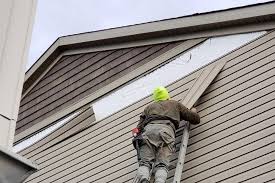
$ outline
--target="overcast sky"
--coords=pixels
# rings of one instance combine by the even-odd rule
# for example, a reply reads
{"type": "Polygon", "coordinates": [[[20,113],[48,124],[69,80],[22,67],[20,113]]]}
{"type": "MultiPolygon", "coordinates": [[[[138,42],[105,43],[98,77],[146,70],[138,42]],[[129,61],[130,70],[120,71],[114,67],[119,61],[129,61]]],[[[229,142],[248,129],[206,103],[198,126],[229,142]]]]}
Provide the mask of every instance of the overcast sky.
{"type": "Polygon", "coordinates": [[[230,8],[240,6],[265,2],[273,0],[37,0],[37,9],[32,37],[32,39],[27,67],[27,69],[36,61],[57,38],[61,36],[110,28],[123,26],[176,17],[198,13],[230,8]]]}

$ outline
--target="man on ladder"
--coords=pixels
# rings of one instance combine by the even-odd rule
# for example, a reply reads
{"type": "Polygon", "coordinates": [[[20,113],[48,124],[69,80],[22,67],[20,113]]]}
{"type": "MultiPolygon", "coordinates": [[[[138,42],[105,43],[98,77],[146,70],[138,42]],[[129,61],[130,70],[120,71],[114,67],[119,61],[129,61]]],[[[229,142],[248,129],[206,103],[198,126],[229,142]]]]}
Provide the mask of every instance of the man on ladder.
{"type": "Polygon", "coordinates": [[[134,180],[134,183],[148,183],[150,179],[151,172],[155,171],[155,183],[165,183],[168,173],[168,169],[170,158],[175,151],[175,130],[178,129],[180,121],[184,120],[188,121],[192,124],[200,124],[200,118],[197,113],[195,108],[189,109],[179,102],[174,100],[170,100],[169,94],[166,88],[162,87],[158,87],[153,91],[153,96],[154,102],[146,107],[140,118],[137,128],[133,129],[134,135],[133,143],[137,151],[139,164],[139,167],[137,171],[137,174],[134,180]]]}

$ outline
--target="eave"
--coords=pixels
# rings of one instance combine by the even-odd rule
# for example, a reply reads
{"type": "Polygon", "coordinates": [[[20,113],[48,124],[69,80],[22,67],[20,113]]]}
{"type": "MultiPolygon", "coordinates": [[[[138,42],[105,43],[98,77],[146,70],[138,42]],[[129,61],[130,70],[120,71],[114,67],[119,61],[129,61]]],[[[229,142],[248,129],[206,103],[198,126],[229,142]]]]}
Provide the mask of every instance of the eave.
{"type": "MultiPolygon", "coordinates": [[[[152,22],[122,27],[103,30],[66,36],[58,38],[27,72],[25,76],[25,81],[23,89],[23,94],[51,64],[55,58],[65,51],[75,49],[79,49],[87,47],[94,47],[111,44],[116,44],[155,38],[161,38],[178,35],[181,35],[225,28],[228,27],[237,27],[245,25],[253,25],[263,23],[270,23],[272,24],[271,28],[275,28],[274,24],[275,16],[275,2],[269,2],[260,4],[218,11],[198,14],[176,18],[152,22]]],[[[268,28],[262,28],[263,30],[268,28]]]]}

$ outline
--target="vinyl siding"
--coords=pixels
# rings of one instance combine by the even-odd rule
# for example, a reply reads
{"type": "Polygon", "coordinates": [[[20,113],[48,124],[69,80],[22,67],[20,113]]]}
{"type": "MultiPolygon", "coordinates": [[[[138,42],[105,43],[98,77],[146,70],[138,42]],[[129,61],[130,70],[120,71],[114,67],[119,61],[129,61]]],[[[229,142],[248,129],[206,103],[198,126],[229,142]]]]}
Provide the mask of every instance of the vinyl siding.
{"type": "Polygon", "coordinates": [[[170,43],[132,48],[114,50],[83,54],[62,57],[57,63],[41,80],[22,100],[20,106],[19,117],[16,129],[16,134],[21,132],[42,120],[94,92],[100,88],[114,81],[124,75],[130,72],[153,59],[176,46],[180,43],[170,43]]]}
{"type": "Polygon", "coordinates": [[[48,148],[57,144],[72,136],[76,133],[90,126],[95,122],[95,118],[93,110],[89,107],[80,112],[74,117],[64,124],[64,125],[57,129],[53,132],[30,147],[25,149],[20,152],[20,154],[24,156],[24,155],[32,152],[35,151],[34,153],[37,154],[43,151],[48,148]]]}
{"type": "MultiPolygon", "coordinates": [[[[227,61],[225,66],[200,98],[196,106],[201,117],[201,124],[191,127],[189,143],[181,182],[255,182],[264,180],[271,181],[275,179],[274,169],[275,155],[275,145],[274,141],[275,135],[275,91],[275,60],[275,31],[260,38],[221,58],[216,62],[227,61]]],[[[133,148],[131,142],[131,129],[136,126],[140,113],[151,100],[147,97],[99,122],[87,129],[64,141],[41,152],[37,149],[24,155],[28,158],[34,160],[39,164],[40,170],[28,178],[27,182],[35,183],[61,182],[93,182],[104,183],[111,182],[130,183],[136,174],[137,164],[136,152],[133,148]]],[[[173,99],[179,100],[184,98],[189,88],[193,85],[202,70],[198,70],[172,84],[168,88],[173,99]]],[[[173,177],[183,129],[179,129],[176,134],[177,152],[172,158],[169,174],[167,182],[171,182],[173,177]]]]}

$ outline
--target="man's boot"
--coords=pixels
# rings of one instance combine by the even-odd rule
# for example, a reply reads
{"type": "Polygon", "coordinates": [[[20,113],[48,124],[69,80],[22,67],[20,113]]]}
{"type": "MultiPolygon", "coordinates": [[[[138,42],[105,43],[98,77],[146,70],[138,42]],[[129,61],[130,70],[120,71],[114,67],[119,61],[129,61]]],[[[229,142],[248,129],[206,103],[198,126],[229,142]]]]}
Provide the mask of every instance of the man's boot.
{"type": "Polygon", "coordinates": [[[149,180],[150,172],[150,168],[146,166],[139,166],[138,171],[137,169],[137,174],[134,180],[134,183],[146,183],[150,182],[147,180],[149,180]]]}
{"type": "Polygon", "coordinates": [[[155,173],[155,183],[165,183],[167,178],[168,172],[166,169],[167,168],[157,168],[157,169],[155,173]]]}

